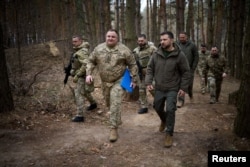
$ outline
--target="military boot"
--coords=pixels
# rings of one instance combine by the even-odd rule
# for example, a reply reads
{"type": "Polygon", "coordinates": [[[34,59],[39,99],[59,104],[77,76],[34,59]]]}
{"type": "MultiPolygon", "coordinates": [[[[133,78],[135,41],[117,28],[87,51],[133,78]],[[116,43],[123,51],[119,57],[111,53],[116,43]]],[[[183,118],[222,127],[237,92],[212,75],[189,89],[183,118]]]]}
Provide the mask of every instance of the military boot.
{"type": "Polygon", "coordinates": [[[162,120],[159,128],[159,132],[163,132],[165,129],[165,122],[162,122],[162,120]]]}
{"type": "Polygon", "coordinates": [[[216,101],[214,97],[211,97],[210,100],[210,104],[214,104],[216,101]]]}
{"type": "Polygon", "coordinates": [[[84,122],[84,117],[82,116],[74,116],[76,117],[72,118],[72,122],[84,122]]]}
{"type": "Polygon", "coordinates": [[[118,135],[117,128],[113,128],[110,130],[110,134],[109,138],[110,142],[114,142],[118,139],[118,135]]]}
{"type": "Polygon", "coordinates": [[[144,114],[148,112],[148,108],[141,108],[138,112],[138,114],[144,114]]]}
{"type": "Polygon", "coordinates": [[[182,100],[178,100],[177,103],[177,107],[180,108],[184,106],[184,101],[182,100]]]}
{"type": "Polygon", "coordinates": [[[97,108],[97,104],[95,103],[91,104],[91,105],[87,107],[87,111],[90,111],[97,108]]]}
{"type": "Polygon", "coordinates": [[[170,134],[166,134],[164,147],[169,148],[172,146],[173,142],[173,138],[170,134]]]}

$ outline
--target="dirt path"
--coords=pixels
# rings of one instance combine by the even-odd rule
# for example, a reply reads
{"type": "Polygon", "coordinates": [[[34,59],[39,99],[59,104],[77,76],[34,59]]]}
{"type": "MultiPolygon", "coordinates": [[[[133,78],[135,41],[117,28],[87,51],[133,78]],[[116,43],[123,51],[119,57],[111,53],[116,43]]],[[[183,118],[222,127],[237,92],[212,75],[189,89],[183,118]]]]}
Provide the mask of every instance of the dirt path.
{"type": "Polygon", "coordinates": [[[203,167],[207,166],[207,150],[249,150],[249,141],[245,139],[239,139],[232,133],[233,121],[236,114],[236,110],[234,106],[227,104],[227,99],[228,93],[238,89],[239,82],[229,78],[225,80],[223,84],[222,95],[219,103],[213,105],[209,104],[209,95],[200,95],[199,90],[198,79],[196,76],[194,88],[194,100],[191,104],[188,97],[184,107],[176,111],[176,123],[173,148],[168,149],[163,147],[164,134],[158,131],[159,119],[152,107],[152,97],[148,97],[151,104],[149,109],[149,113],[141,115],[137,114],[138,106],[137,102],[124,102],[123,106],[122,121],[123,123],[119,130],[119,140],[115,143],[109,143],[108,138],[109,131],[107,127],[107,116],[98,93],[99,89],[96,90],[95,95],[99,100],[99,109],[87,114],[85,123],[73,123],[69,121],[70,116],[65,113],[47,113],[41,112],[35,113],[26,111],[21,114],[19,110],[10,114],[5,113],[1,115],[2,122],[0,128],[0,166],[15,166],[19,167],[28,166],[67,166],[100,167],[121,167],[125,166],[138,167],[203,167]]]}
{"type": "MultiPolygon", "coordinates": [[[[46,166],[56,167],[58,166],[111,167],[123,166],[138,167],[203,167],[207,166],[207,150],[249,150],[249,140],[237,138],[232,132],[233,123],[236,113],[235,107],[227,104],[228,93],[238,89],[239,82],[229,78],[224,81],[220,103],[212,105],[208,104],[209,100],[209,94],[201,95],[199,91],[199,81],[197,77],[195,79],[194,92],[194,101],[190,102],[188,98],[184,107],[176,111],[176,122],[173,147],[167,149],[163,147],[164,134],[158,131],[159,119],[152,107],[153,98],[149,95],[149,100],[151,104],[148,114],[141,115],[137,114],[138,106],[138,102],[128,102],[124,101],[123,105],[122,120],[123,124],[119,129],[119,140],[115,143],[109,143],[108,138],[109,130],[107,126],[107,112],[103,104],[100,88],[95,89],[94,95],[98,102],[98,109],[86,115],[86,122],[78,124],[70,122],[70,118],[75,114],[75,105],[70,87],[69,86],[63,87],[62,83],[64,75],[62,69],[64,62],[60,56],[56,57],[52,56],[44,45],[35,45],[28,47],[22,48],[24,67],[29,67],[23,69],[23,77],[20,84],[13,82],[16,78],[11,78],[11,85],[16,86],[24,84],[24,88],[29,84],[33,77],[37,72],[42,71],[37,78],[36,82],[26,96],[14,96],[16,110],[11,113],[0,113],[0,166],[12,167],[35,166],[41,167],[46,166]]],[[[18,63],[16,60],[16,49],[11,49],[6,51],[9,65],[10,76],[15,77],[16,67],[18,63]]],[[[18,91],[17,87],[13,87],[14,91],[18,91]]],[[[68,85],[71,85],[71,78],[68,85]]]]}

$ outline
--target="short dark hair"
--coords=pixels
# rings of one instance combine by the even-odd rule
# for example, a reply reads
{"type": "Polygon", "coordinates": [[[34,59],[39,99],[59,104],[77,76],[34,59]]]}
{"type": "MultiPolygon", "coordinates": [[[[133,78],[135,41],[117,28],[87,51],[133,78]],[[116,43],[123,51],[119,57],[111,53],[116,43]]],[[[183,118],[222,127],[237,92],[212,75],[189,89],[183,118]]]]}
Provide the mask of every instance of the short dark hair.
{"type": "Polygon", "coordinates": [[[139,37],[137,38],[142,38],[146,39],[146,35],[145,34],[141,34],[137,36],[139,37]]]}
{"type": "Polygon", "coordinates": [[[111,32],[109,31],[114,32],[115,32],[119,38],[119,34],[117,30],[115,29],[110,29],[106,32],[111,32]]]}
{"type": "Polygon", "coordinates": [[[206,47],[206,44],[201,44],[200,46],[202,47],[206,47]]]}
{"type": "Polygon", "coordinates": [[[83,40],[83,37],[82,36],[77,34],[78,35],[73,35],[72,38],[78,38],[79,40],[83,40]]]}
{"type": "Polygon", "coordinates": [[[187,36],[187,33],[184,31],[182,31],[178,34],[183,34],[187,36]]]}
{"type": "Polygon", "coordinates": [[[161,33],[160,36],[164,35],[168,35],[169,37],[169,38],[173,39],[174,37],[173,33],[170,31],[165,31],[161,33]]]}

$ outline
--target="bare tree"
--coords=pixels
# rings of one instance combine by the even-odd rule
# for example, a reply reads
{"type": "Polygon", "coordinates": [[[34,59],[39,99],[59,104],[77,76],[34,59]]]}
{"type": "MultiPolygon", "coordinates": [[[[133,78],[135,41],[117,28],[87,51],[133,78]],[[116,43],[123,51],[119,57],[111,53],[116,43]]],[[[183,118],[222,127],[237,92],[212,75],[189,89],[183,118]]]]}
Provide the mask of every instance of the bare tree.
{"type": "MultiPolygon", "coordinates": [[[[250,138],[250,123],[249,125],[250,119],[250,105],[249,101],[250,91],[250,56],[249,58],[250,50],[250,31],[246,31],[244,47],[244,57],[241,80],[241,82],[239,90],[236,95],[235,99],[237,99],[237,107],[238,111],[234,124],[234,131],[238,136],[250,138]]],[[[247,21],[246,30],[250,30],[250,20],[249,22],[250,14],[250,1],[247,1],[248,10],[247,13],[247,21]]]]}
{"type": "Polygon", "coordinates": [[[163,30],[167,30],[167,22],[166,7],[166,1],[164,0],[160,0],[160,5],[158,17],[158,32],[161,32],[163,30]]]}
{"type": "Polygon", "coordinates": [[[208,9],[207,24],[207,28],[208,26],[207,31],[207,45],[209,49],[213,44],[213,4],[212,0],[206,0],[208,5],[208,9]]]}
{"type": "Polygon", "coordinates": [[[126,30],[126,34],[125,43],[131,50],[135,48],[136,44],[136,31],[134,27],[135,27],[135,24],[134,17],[136,14],[136,5],[134,0],[127,0],[126,3],[126,17],[125,15],[126,21],[126,26],[125,24],[126,30]]]}
{"type": "Polygon", "coordinates": [[[178,34],[182,31],[184,31],[185,24],[184,22],[184,18],[185,4],[185,0],[176,0],[176,34],[178,34]]]}
{"type": "Polygon", "coordinates": [[[7,69],[6,62],[5,54],[3,44],[3,36],[2,25],[0,22],[0,60],[1,58],[0,65],[0,76],[1,80],[0,91],[1,96],[0,97],[0,112],[9,111],[13,110],[14,109],[14,105],[12,96],[11,91],[9,84],[7,69]]]}
{"type": "Polygon", "coordinates": [[[186,32],[188,36],[190,36],[193,41],[195,41],[194,34],[194,13],[193,0],[189,0],[188,7],[188,14],[186,24],[186,32]]]}

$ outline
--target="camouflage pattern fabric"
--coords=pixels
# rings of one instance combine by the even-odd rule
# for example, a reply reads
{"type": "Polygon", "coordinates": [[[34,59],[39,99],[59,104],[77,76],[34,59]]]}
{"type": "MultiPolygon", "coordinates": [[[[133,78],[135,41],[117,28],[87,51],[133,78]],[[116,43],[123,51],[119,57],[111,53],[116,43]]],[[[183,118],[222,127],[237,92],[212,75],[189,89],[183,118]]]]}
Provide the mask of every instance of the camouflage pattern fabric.
{"type": "Polygon", "coordinates": [[[203,68],[202,73],[202,77],[205,78],[207,74],[208,79],[208,83],[210,88],[210,93],[211,99],[213,102],[218,101],[220,94],[221,89],[221,85],[223,80],[222,74],[224,73],[228,73],[229,70],[227,65],[227,61],[225,57],[219,55],[214,57],[210,55],[211,56],[207,57],[206,62],[203,68]]]}
{"type": "MultiPolygon", "coordinates": [[[[142,78],[141,79],[143,80],[138,79],[139,91],[139,97],[140,107],[143,108],[148,108],[147,94],[145,82],[146,68],[150,59],[151,56],[153,52],[157,50],[157,48],[153,45],[152,44],[150,45],[147,44],[144,48],[140,48],[139,46],[135,48],[133,52],[137,61],[139,61],[140,65],[143,69],[142,70],[142,75],[141,73],[142,78]]],[[[154,98],[154,91],[150,91],[151,94],[154,98]]]]}
{"type": "Polygon", "coordinates": [[[136,62],[132,53],[125,45],[119,43],[113,48],[107,47],[106,42],[98,45],[90,55],[87,66],[87,75],[91,75],[94,68],[97,67],[102,83],[103,96],[104,96],[106,104],[110,111],[110,120],[109,118],[111,128],[117,128],[121,123],[121,103],[124,91],[120,85],[121,79],[123,75],[126,68],[128,67],[132,78],[133,82],[137,83],[137,74],[138,70],[136,64],[136,62]]]}
{"type": "Polygon", "coordinates": [[[72,61],[72,67],[71,74],[74,78],[74,80],[73,81],[77,83],[75,90],[74,89],[75,94],[75,98],[77,107],[77,115],[79,116],[83,116],[84,106],[84,97],[88,100],[90,104],[92,104],[96,103],[96,102],[91,94],[94,90],[94,83],[93,83],[89,85],[85,83],[86,69],[87,60],[89,55],[89,43],[87,42],[83,42],[79,47],[75,48],[74,47],[75,53],[73,54],[72,61]]]}
{"type": "Polygon", "coordinates": [[[198,52],[199,54],[199,60],[197,68],[200,79],[200,82],[201,92],[206,92],[206,89],[207,85],[206,80],[202,80],[202,70],[206,63],[206,58],[211,54],[209,53],[211,52],[207,51],[204,53],[200,51],[198,52]]]}

